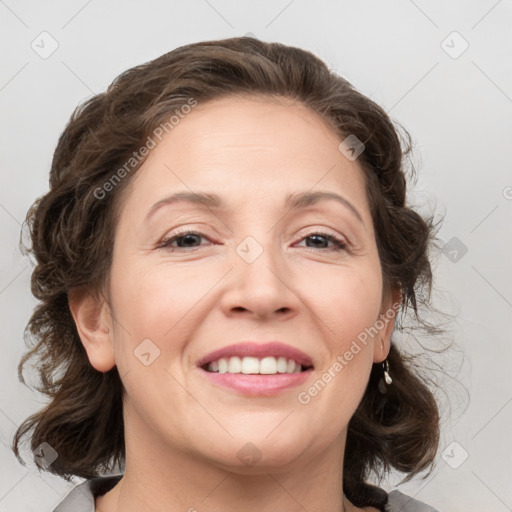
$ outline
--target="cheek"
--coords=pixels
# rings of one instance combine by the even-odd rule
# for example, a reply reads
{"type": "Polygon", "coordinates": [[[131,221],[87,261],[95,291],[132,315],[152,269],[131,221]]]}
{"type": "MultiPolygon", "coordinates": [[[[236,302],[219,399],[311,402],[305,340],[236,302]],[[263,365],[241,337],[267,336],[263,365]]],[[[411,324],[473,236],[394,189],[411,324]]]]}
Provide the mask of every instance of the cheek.
{"type": "MultiPolygon", "coordinates": [[[[157,264],[149,268],[119,258],[111,273],[111,287],[112,307],[114,314],[114,340],[116,365],[127,393],[127,404],[142,417],[156,417],[162,409],[161,396],[184,404],[187,396],[179,398],[174,392],[169,398],[169,390],[176,388],[176,384],[169,375],[169,364],[180,360],[190,334],[192,316],[190,313],[213,283],[202,282],[197,273],[178,268],[157,264]]],[[[182,380],[181,368],[179,364],[173,373],[178,380],[182,380]]]]}
{"type": "Polygon", "coordinates": [[[341,425],[346,425],[363,396],[373,364],[373,347],[378,341],[378,335],[374,327],[380,313],[382,290],[382,282],[380,264],[376,258],[369,260],[363,265],[341,268],[324,275],[317,275],[316,285],[312,288],[313,281],[308,279],[309,295],[311,308],[318,318],[317,325],[322,332],[326,351],[316,378],[312,385],[301,390],[298,401],[319,414],[331,418],[332,424],[327,428],[330,436],[336,436],[341,425]]]}
{"type": "Polygon", "coordinates": [[[181,340],[185,340],[190,327],[189,315],[218,280],[217,274],[203,271],[198,267],[187,267],[175,263],[171,264],[158,263],[151,267],[133,264],[121,259],[112,270],[111,288],[112,306],[115,318],[116,348],[118,364],[124,361],[127,365],[134,351],[143,340],[151,340],[165,354],[178,352],[183,349],[181,340]]]}
{"type": "Polygon", "coordinates": [[[312,310],[316,313],[326,329],[333,344],[341,350],[363,331],[375,323],[378,317],[381,306],[382,282],[379,264],[369,262],[365,265],[348,267],[331,270],[325,274],[317,273],[314,280],[311,276],[303,278],[303,295],[308,298],[312,310]]]}
{"type": "Polygon", "coordinates": [[[297,400],[313,418],[328,418],[323,427],[323,440],[318,442],[327,444],[332,441],[347,424],[354,413],[362,398],[367,385],[373,362],[373,347],[378,337],[372,328],[378,318],[381,304],[381,288],[380,267],[370,266],[358,269],[345,269],[336,276],[332,275],[330,280],[326,280],[321,292],[316,293],[316,305],[312,307],[320,320],[316,323],[322,331],[326,352],[314,380],[306,387],[299,390],[297,400]]]}

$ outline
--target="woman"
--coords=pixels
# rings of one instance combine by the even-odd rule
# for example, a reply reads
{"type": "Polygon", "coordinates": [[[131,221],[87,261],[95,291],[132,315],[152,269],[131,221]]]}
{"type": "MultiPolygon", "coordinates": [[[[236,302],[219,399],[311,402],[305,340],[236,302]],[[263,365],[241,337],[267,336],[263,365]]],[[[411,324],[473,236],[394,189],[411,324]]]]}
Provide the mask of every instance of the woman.
{"type": "Polygon", "coordinates": [[[395,128],[383,110],[307,51],[248,38],[237,38],[187,45],[122,74],[107,90],[76,110],[60,138],[52,164],[49,192],[35,203],[27,216],[36,261],[31,288],[40,302],[28,325],[38,344],[23,358],[38,357],[42,389],[51,398],[47,407],[26,420],[13,439],[16,456],[21,438],[29,433],[38,466],[66,478],[77,476],[88,480],[74,489],[55,510],[80,512],[283,510],[354,511],[432,511],[430,507],[396,491],[388,493],[367,480],[395,467],[409,478],[433,465],[439,438],[439,417],[434,397],[391,340],[397,314],[417,311],[417,300],[427,297],[431,279],[428,251],[433,226],[405,204],[404,152],[395,128]],[[101,477],[121,464],[123,474],[101,477]]]}

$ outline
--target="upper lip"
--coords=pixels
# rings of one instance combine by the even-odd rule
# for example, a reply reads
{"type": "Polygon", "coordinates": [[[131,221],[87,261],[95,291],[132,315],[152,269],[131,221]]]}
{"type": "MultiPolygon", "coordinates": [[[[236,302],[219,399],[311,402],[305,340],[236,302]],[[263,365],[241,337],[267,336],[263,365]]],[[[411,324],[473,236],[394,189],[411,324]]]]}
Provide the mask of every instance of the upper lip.
{"type": "Polygon", "coordinates": [[[268,342],[242,342],[230,345],[216,350],[201,358],[198,362],[198,366],[202,366],[222,358],[227,358],[237,356],[241,358],[246,357],[255,357],[259,358],[270,357],[283,357],[294,360],[305,367],[309,367],[313,366],[311,357],[300,350],[284,343],[276,341],[268,342]]]}

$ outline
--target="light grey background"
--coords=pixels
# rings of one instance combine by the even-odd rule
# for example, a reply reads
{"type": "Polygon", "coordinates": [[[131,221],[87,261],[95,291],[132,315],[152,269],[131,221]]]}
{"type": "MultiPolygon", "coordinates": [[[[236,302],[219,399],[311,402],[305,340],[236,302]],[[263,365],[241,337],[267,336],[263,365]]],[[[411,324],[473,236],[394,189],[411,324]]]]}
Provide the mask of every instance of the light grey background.
{"type": "MultiPolygon", "coordinates": [[[[252,34],[265,41],[278,41],[311,50],[409,129],[415,141],[419,177],[412,200],[419,205],[435,206],[445,218],[439,237],[449,245],[436,258],[436,287],[441,307],[457,315],[453,329],[458,352],[446,355],[444,384],[452,402],[444,417],[442,441],[435,470],[426,480],[414,480],[398,488],[446,512],[491,510],[498,512],[512,511],[512,443],[510,437],[512,415],[511,354],[510,342],[512,302],[511,259],[512,177],[510,159],[512,128],[512,4],[511,0],[431,1],[420,0],[324,1],[287,0],[250,2],[219,0],[165,1],[79,0],[66,1],[0,0],[2,59],[0,80],[1,126],[1,184],[0,195],[1,249],[0,306],[2,325],[0,368],[0,511],[51,511],[73,485],[19,464],[7,447],[17,424],[42,405],[42,398],[17,381],[16,366],[25,349],[22,334],[35,303],[29,291],[30,263],[17,250],[20,225],[32,201],[47,190],[48,171],[56,141],[76,104],[101,91],[121,72],[186,43],[252,34]],[[54,41],[59,44],[55,52],[47,57],[54,41]]],[[[397,474],[382,484],[390,490],[400,481],[397,474]]]]}

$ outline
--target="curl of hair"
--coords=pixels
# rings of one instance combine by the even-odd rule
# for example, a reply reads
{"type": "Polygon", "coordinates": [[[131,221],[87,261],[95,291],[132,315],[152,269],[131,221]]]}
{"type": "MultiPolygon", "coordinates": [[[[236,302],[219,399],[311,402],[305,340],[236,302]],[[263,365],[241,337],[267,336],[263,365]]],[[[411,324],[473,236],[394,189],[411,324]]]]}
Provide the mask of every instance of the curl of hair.
{"type": "MultiPolygon", "coordinates": [[[[353,133],[366,147],[358,159],[364,170],[385,288],[402,291],[402,312],[410,308],[417,314],[417,301],[428,302],[432,278],[428,250],[433,233],[432,224],[406,205],[406,180],[403,160],[410,147],[404,149],[395,127],[384,110],[335,73],[311,53],[301,49],[244,37],[189,44],[121,74],[106,90],[75,109],[58,142],[50,170],[50,191],[35,202],[26,216],[32,244],[24,250],[34,255],[36,263],[31,280],[32,293],[39,301],[26,328],[35,342],[19,363],[20,380],[25,362],[34,357],[38,364],[39,388],[49,399],[48,406],[26,419],[15,434],[12,448],[20,461],[19,446],[23,437],[29,434],[32,449],[47,441],[59,455],[47,470],[68,479],[72,476],[92,478],[123,463],[125,455],[122,403],[123,386],[116,368],[102,374],[90,365],[68,306],[69,292],[82,288],[99,294],[108,281],[118,209],[123,192],[142,160],[111,187],[108,197],[98,198],[96,194],[133,155],[175,111],[180,109],[191,97],[199,103],[234,95],[264,95],[295,100],[315,111],[343,138],[353,133]]],[[[388,358],[394,381],[386,395],[377,391],[382,372],[380,365],[374,365],[364,397],[349,424],[343,474],[345,495],[358,506],[382,505],[386,498],[367,481],[370,473],[394,468],[411,476],[433,465],[439,438],[439,413],[432,393],[408,363],[407,357],[392,344],[388,358]]]]}

